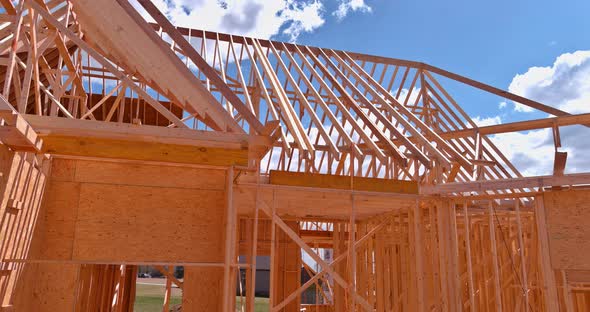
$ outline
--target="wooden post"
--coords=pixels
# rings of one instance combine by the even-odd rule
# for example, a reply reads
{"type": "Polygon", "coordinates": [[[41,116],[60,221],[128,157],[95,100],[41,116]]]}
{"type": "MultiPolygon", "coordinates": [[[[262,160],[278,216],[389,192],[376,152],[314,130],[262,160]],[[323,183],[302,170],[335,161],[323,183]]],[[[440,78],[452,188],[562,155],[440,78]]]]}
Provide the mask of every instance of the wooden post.
{"type": "Polygon", "coordinates": [[[270,274],[269,297],[269,309],[271,312],[276,304],[276,285],[275,274],[277,274],[276,259],[276,250],[277,246],[276,237],[276,225],[273,216],[275,212],[276,206],[276,197],[275,190],[273,190],[271,213],[272,214],[268,216],[271,218],[271,235],[270,258],[270,274]]]}
{"type": "Polygon", "coordinates": [[[456,311],[462,311],[463,309],[460,278],[459,265],[458,237],[457,234],[457,224],[456,220],[457,216],[455,207],[455,203],[448,201],[448,215],[450,242],[450,251],[449,255],[451,258],[451,268],[452,276],[450,277],[452,281],[452,285],[454,296],[449,299],[453,302],[455,312],[456,311]]]}
{"type": "Polygon", "coordinates": [[[470,311],[474,312],[478,310],[475,305],[475,296],[473,276],[472,261],[470,235],[470,229],[471,225],[469,217],[468,212],[467,202],[463,202],[464,223],[465,229],[465,234],[464,232],[466,243],[466,257],[468,276],[469,293],[470,307],[470,311]]]}
{"type": "Polygon", "coordinates": [[[502,310],[501,292],[500,281],[500,276],[498,260],[497,251],[496,239],[495,235],[494,214],[493,207],[493,203],[491,200],[488,202],[489,222],[489,229],[490,241],[492,252],[494,279],[495,301],[495,310],[501,312],[502,310]]]}
{"type": "MultiPolygon", "coordinates": [[[[335,258],[341,254],[345,248],[344,245],[344,230],[343,224],[339,222],[340,223],[334,223],[333,244],[333,255],[335,258]]],[[[343,312],[346,310],[345,299],[345,290],[341,286],[334,282],[333,292],[334,310],[336,312],[343,312]]],[[[335,266],[333,269],[341,275],[345,275],[345,265],[346,264],[342,263],[335,266]]]]}
{"type": "Polygon", "coordinates": [[[234,221],[236,212],[233,203],[233,184],[234,172],[233,166],[230,166],[227,171],[226,192],[227,207],[226,214],[226,229],[225,246],[223,294],[222,312],[230,312],[232,305],[230,301],[234,299],[232,294],[236,291],[232,287],[233,284],[231,278],[232,265],[235,260],[233,256],[233,252],[234,246],[232,237],[236,230],[234,221]]]}
{"type": "Polygon", "coordinates": [[[515,199],[515,206],[517,225],[518,233],[519,249],[519,253],[521,261],[521,273],[523,288],[523,292],[525,308],[528,309],[530,305],[529,300],[529,291],[527,275],[527,267],[525,259],[526,259],[525,254],[525,247],[523,237],[522,225],[520,211],[520,204],[519,199],[515,199]]]}
{"type": "MultiPolygon", "coordinates": [[[[166,277],[166,281],[164,301],[162,312],[169,312],[170,310],[169,304],[171,295],[171,288],[172,282],[170,278],[168,277],[166,277]]],[[[168,269],[171,267],[165,267],[168,269]]]]}
{"type": "Polygon", "coordinates": [[[566,312],[574,312],[574,308],[572,298],[572,294],[570,286],[567,280],[567,276],[566,275],[565,270],[561,270],[563,289],[563,295],[565,303],[566,308],[566,312]]]}
{"type": "Polygon", "coordinates": [[[447,228],[445,225],[445,211],[446,207],[443,205],[443,201],[439,200],[436,205],[437,215],[437,225],[438,239],[439,247],[438,245],[440,262],[439,261],[440,271],[440,279],[439,277],[441,292],[441,298],[443,309],[443,311],[450,311],[449,293],[452,293],[452,289],[448,286],[449,284],[450,278],[448,274],[448,258],[449,260],[448,250],[446,246],[448,245],[447,235],[447,228]]]}
{"type": "Polygon", "coordinates": [[[356,214],[354,206],[354,194],[351,194],[351,212],[349,226],[349,241],[348,245],[349,259],[349,270],[350,274],[349,285],[349,290],[348,290],[350,301],[350,311],[356,311],[355,302],[356,302],[354,294],[356,293],[356,250],[354,247],[356,240],[356,214]]]}
{"type": "Polygon", "coordinates": [[[545,210],[543,200],[543,196],[540,195],[535,197],[535,212],[537,227],[537,231],[539,243],[539,250],[541,258],[541,271],[544,283],[545,296],[544,296],[546,307],[548,311],[558,311],[559,309],[556,284],[554,271],[551,265],[550,260],[549,242],[548,241],[545,214],[545,210]]]}
{"type": "Polygon", "coordinates": [[[355,235],[356,227],[356,218],[354,190],[354,179],[355,171],[354,173],[355,163],[355,154],[353,151],[350,155],[351,166],[350,187],[351,192],[350,196],[351,202],[350,210],[349,231],[349,240],[348,244],[349,260],[349,287],[348,291],[350,300],[350,311],[356,311],[355,302],[355,296],[351,294],[356,293],[356,249],[354,248],[356,240],[356,233],[355,235]]]}
{"type": "Polygon", "coordinates": [[[422,238],[421,209],[419,205],[419,201],[416,199],[414,207],[413,227],[414,233],[414,237],[415,261],[416,282],[417,304],[417,311],[425,311],[425,303],[424,292],[425,288],[424,279],[424,262],[423,255],[422,238]]]}
{"type": "Polygon", "coordinates": [[[259,190],[258,181],[259,177],[257,177],[257,185],[255,199],[255,212],[254,219],[252,223],[252,237],[250,259],[250,286],[247,290],[247,312],[253,312],[254,310],[255,299],[256,279],[256,266],[258,233],[259,203],[258,204],[259,196],[259,190]]]}

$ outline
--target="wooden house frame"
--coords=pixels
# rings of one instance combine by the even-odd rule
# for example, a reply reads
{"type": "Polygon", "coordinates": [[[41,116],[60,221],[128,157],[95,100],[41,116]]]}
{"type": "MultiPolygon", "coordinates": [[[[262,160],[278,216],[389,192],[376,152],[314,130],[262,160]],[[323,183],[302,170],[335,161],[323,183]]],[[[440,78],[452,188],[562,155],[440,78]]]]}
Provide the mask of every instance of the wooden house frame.
{"type": "Polygon", "coordinates": [[[183,290],[182,311],[254,311],[256,256],[270,256],[270,311],[590,311],[590,235],[584,223],[590,219],[590,173],[565,174],[567,153],[561,151],[560,127],[575,125],[590,126],[590,114],[572,114],[424,63],[199,30],[176,27],[148,0],[137,0],[134,6],[126,0],[0,0],[0,174],[0,311],[133,311],[137,265],[153,265],[168,278],[162,311],[168,311],[172,284],[183,290]],[[487,136],[545,128],[552,129],[555,148],[553,175],[523,177],[487,136]],[[553,116],[547,118],[479,127],[459,106],[447,84],[522,104],[553,116]],[[316,304],[301,306],[300,294],[315,284],[316,304]],[[242,299],[235,301],[239,268],[247,271],[242,299]],[[185,266],[184,280],[173,277],[173,266],[185,266]],[[312,279],[302,284],[301,270],[306,270],[312,279]],[[319,250],[333,250],[331,262],[319,250]]]}

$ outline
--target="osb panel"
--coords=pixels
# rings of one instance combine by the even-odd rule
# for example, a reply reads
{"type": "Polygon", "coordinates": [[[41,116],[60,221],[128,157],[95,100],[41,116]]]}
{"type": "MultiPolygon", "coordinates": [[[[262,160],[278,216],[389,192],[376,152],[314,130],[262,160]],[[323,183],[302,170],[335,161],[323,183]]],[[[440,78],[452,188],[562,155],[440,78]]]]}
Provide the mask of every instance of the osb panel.
{"type": "Polygon", "coordinates": [[[51,165],[51,181],[74,181],[76,165],[78,161],[67,159],[53,158],[51,165]]]}
{"type": "Polygon", "coordinates": [[[223,268],[213,267],[191,267],[185,266],[183,285],[182,312],[209,312],[222,311],[222,307],[223,283],[223,268]]]}
{"type": "Polygon", "coordinates": [[[549,242],[550,248],[551,263],[554,269],[586,270],[590,270],[590,230],[590,191],[585,190],[573,191],[548,192],[544,194],[544,201],[549,242]]]}
{"type": "Polygon", "coordinates": [[[15,311],[55,312],[56,311],[73,311],[74,303],[76,280],[79,268],[79,265],[67,264],[40,264],[29,264],[26,268],[22,278],[22,283],[14,301],[15,311]]]}
{"type": "Polygon", "coordinates": [[[78,212],[78,206],[80,187],[80,183],[55,181],[52,180],[48,185],[44,202],[44,213],[42,217],[41,224],[43,231],[41,237],[42,243],[39,252],[39,259],[64,260],[70,260],[72,255],[72,249],[76,220],[78,212]]]}
{"type": "Polygon", "coordinates": [[[154,187],[85,183],[81,184],[78,217],[76,225],[73,260],[103,260],[189,262],[218,262],[223,260],[223,246],[225,193],[221,191],[154,187]]]}

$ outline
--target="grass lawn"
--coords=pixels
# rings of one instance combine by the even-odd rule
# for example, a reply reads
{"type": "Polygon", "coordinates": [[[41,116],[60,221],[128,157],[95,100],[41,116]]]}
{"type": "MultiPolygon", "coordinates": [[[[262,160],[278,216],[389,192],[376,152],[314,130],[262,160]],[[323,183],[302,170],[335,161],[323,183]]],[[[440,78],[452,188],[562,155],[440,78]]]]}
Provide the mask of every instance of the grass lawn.
{"type": "MultiPolygon", "coordinates": [[[[165,287],[162,285],[156,285],[136,284],[136,298],[134,306],[134,312],[162,312],[162,308],[164,297],[165,287]]],[[[172,288],[172,294],[170,302],[171,302],[170,306],[181,303],[182,293],[180,289],[176,288],[172,288]]],[[[165,283],[165,278],[161,280],[165,283]]]]}
{"type": "MultiPolygon", "coordinates": [[[[134,308],[134,312],[161,312],[164,298],[164,285],[156,285],[136,284],[136,298],[134,308]]],[[[264,312],[268,311],[268,298],[255,298],[255,312],[264,312]]],[[[177,288],[173,288],[172,291],[171,302],[171,306],[181,303],[182,298],[182,294],[181,290],[177,288]]],[[[241,298],[237,297],[235,302],[239,303],[241,298]]]]}

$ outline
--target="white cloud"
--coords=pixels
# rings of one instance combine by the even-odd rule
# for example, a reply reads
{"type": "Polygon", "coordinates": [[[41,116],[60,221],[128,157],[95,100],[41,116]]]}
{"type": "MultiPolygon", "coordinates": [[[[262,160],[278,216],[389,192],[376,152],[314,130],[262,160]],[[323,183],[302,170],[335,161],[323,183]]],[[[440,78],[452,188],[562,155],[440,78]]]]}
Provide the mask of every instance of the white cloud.
{"type": "MultiPolygon", "coordinates": [[[[590,51],[577,51],[573,53],[566,53],[557,57],[553,65],[549,67],[530,67],[526,73],[516,75],[510,85],[509,90],[515,93],[561,109],[571,113],[577,113],[590,112],[590,51]]],[[[525,132],[520,132],[492,135],[491,139],[519,170],[525,175],[545,175],[552,174],[555,148],[551,129],[542,129],[525,132]]],[[[560,127],[561,148],[558,150],[568,152],[566,168],[566,173],[590,172],[590,160],[587,156],[590,152],[590,144],[587,143],[590,136],[590,128],[583,126],[560,127]]],[[[534,110],[531,108],[515,103],[515,110],[521,112],[529,112],[534,110]]]]}
{"type": "MultiPolygon", "coordinates": [[[[558,56],[552,66],[540,67],[531,67],[523,74],[517,74],[513,79],[509,87],[510,92],[550,105],[571,113],[581,113],[590,112],[590,68],[590,51],[577,51],[572,53],[566,53],[558,56]]],[[[515,110],[521,112],[532,112],[533,108],[515,103],[515,110]]]]}
{"type": "MultiPolygon", "coordinates": [[[[551,129],[541,129],[525,132],[517,132],[494,135],[490,137],[492,141],[525,176],[538,175],[552,175],[555,148],[551,129]]],[[[590,152],[590,146],[587,142],[587,139],[590,135],[590,128],[583,126],[569,126],[560,128],[560,134],[562,146],[559,150],[568,153],[565,173],[577,173],[590,171],[590,160],[586,157],[590,152]]]]}
{"type": "Polygon", "coordinates": [[[515,166],[520,172],[526,176],[537,175],[544,175],[551,174],[553,164],[554,150],[553,144],[547,144],[548,139],[552,139],[549,129],[543,129],[526,132],[527,133],[517,132],[493,135],[489,138],[515,166]]]}
{"type": "Polygon", "coordinates": [[[337,10],[333,12],[333,15],[340,19],[340,20],[347,16],[352,10],[352,12],[356,11],[368,13],[372,12],[372,8],[366,4],[365,4],[364,0],[341,0],[337,10]]]}
{"type": "Polygon", "coordinates": [[[477,116],[472,118],[476,125],[480,127],[485,126],[500,124],[502,123],[501,117],[500,116],[488,117],[483,117],[477,116]]]}
{"type": "Polygon", "coordinates": [[[502,109],[506,107],[507,106],[507,102],[505,101],[501,101],[499,104],[499,109],[502,109]]]}
{"type": "MultiPolygon", "coordinates": [[[[259,0],[153,0],[154,4],[177,26],[214,31],[265,39],[281,34],[289,36],[291,41],[295,41],[300,34],[306,32],[311,32],[325,24],[323,0],[275,0],[271,1],[259,0]]],[[[151,20],[145,12],[138,4],[134,3],[143,16],[151,20]]]]}

